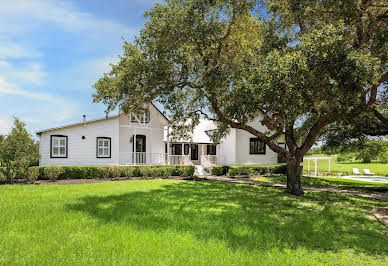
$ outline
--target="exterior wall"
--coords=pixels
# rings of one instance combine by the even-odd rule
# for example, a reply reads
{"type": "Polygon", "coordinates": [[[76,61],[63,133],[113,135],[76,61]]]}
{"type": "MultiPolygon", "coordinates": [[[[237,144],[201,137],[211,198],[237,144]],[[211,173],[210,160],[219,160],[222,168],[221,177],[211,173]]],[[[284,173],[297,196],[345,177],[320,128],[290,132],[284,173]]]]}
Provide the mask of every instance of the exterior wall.
{"type": "Polygon", "coordinates": [[[164,125],[161,120],[160,114],[154,108],[150,108],[150,122],[146,124],[146,127],[140,129],[138,123],[131,122],[132,127],[128,127],[130,126],[129,116],[125,115],[120,116],[120,148],[119,150],[121,153],[126,152],[130,153],[133,152],[133,143],[130,142],[133,135],[146,135],[146,153],[160,153],[164,154],[164,144],[163,140],[164,132],[164,125]],[[135,130],[134,127],[138,127],[135,130]]]}
{"type": "Polygon", "coordinates": [[[71,127],[44,132],[40,135],[40,142],[39,149],[41,158],[40,159],[40,166],[56,165],[81,166],[115,165],[118,161],[119,139],[119,118],[113,118],[84,124],[85,128],[82,124],[71,127]],[[63,135],[68,136],[68,158],[50,158],[50,135],[63,135]],[[96,158],[96,147],[97,137],[107,137],[111,138],[111,158],[96,158]],[[85,135],[85,139],[81,138],[85,135]]]}
{"type": "MultiPolygon", "coordinates": [[[[278,162],[278,155],[267,146],[266,147],[266,154],[250,154],[249,147],[249,142],[250,138],[254,138],[255,136],[243,130],[238,129],[236,132],[236,155],[235,153],[236,158],[235,165],[250,165],[254,164],[258,165],[277,164],[278,162]]],[[[262,118],[258,117],[248,124],[263,132],[267,131],[269,130],[260,123],[261,119],[262,118]]]]}
{"type": "Polygon", "coordinates": [[[231,129],[229,134],[222,139],[220,143],[219,148],[217,151],[218,157],[219,155],[219,163],[217,164],[224,165],[235,165],[236,163],[236,129],[231,129]]]}

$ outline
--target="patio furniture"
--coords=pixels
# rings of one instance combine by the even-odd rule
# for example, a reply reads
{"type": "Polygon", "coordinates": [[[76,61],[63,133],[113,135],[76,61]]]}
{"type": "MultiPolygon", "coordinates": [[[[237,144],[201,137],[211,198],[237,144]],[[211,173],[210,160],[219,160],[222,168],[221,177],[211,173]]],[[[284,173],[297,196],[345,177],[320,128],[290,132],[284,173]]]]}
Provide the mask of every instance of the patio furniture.
{"type": "Polygon", "coordinates": [[[353,174],[357,175],[361,175],[361,173],[360,173],[358,168],[353,168],[353,174]]]}
{"type": "Polygon", "coordinates": [[[375,173],[370,172],[370,169],[364,169],[364,174],[367,175],[375,175],[375,173]]]}

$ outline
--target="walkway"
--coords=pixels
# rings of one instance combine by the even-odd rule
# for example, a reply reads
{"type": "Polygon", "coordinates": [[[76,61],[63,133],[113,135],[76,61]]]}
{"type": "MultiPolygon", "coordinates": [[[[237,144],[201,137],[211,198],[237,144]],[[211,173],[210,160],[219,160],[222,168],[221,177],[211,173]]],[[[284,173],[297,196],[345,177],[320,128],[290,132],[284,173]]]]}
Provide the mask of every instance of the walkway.
{"type": "MultiPolygon", "coordinates": [[[[340,189],[330,188],[320,188],[308,186],[303,186],[303,190],[308,190],[322,192],[327,192],[338,193],[356,196],[380,200],[388,202],[388,193],[381,194],[375,193],[369,193],[361,191],[353,190],[340,189]]],[[[244,184],[257,185],[268,187],[281,188],[286,188],[286,185],[267,182],[248,180],[234,179],[234,178],[214,176],[206,176],[206,180],[225,182],[244,184]]]]}

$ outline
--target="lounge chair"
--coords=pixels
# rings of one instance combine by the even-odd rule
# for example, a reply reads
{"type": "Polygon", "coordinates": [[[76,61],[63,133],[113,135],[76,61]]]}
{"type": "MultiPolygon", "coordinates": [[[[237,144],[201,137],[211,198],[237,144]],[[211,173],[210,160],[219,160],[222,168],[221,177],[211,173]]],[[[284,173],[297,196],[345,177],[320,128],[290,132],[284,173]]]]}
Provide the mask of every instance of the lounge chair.
{"type": "Polygon", "coordinates": [[[367,175],[375,175],[375,173],[370,172],[370,169],[364,169],[364,174],[367,175]]]}
{"type": "Polygon", "coordinates": [[[353,168],[353,174],[356,175],[361,175],[361,173],[360,173],[358,168],[353,168]]]}

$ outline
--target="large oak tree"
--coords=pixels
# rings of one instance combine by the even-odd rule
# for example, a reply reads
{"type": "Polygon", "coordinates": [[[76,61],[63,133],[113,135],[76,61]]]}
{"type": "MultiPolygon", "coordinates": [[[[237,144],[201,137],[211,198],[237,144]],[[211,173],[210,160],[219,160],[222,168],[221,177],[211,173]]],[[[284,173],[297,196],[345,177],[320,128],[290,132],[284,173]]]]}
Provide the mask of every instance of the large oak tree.
{"type": "Polygon", "coordinates": [[[234,0],[212,0],[194,1],[171,0],[157,5],[145,14],[147,22],[134,42],[123,44],[124,51],[118,63],[94,85],[96,92],[93,101],[106,103],[108,112],[118,107],[125,112],[133,111],[152,101],[158,101],[171,116],[175,132],[187,132],[203,117],[214,120],[218,125],[218,132],[214,136],[219,139],[227,133],[230,128],[245,130],[262,140],[272,150],[284,156],[287,163],[287,192],[297,195],[303,194],[300,175],[300,163],[326,125],[360,115],[375,104],[378,88],[388,79],[387,66],[387,5],[385,1],[287,0],[266,1],[234,0]],[[269,131],[262,132],[248,123],[259,114],[263,116],[262,123],[269,131]],[[278,146],[278,137],[285,135],[287,149],[278,146]]]}

